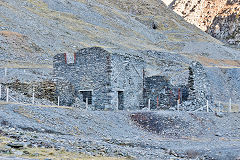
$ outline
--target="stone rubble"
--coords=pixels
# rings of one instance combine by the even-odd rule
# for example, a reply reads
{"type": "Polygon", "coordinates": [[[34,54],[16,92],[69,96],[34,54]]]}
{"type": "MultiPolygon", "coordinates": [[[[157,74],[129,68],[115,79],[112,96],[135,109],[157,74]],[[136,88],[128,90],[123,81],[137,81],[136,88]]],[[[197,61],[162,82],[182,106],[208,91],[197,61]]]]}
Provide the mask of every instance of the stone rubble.
{"type": "MultiPolygon", "coordinates": [[[[239,156],[235,148],[231,151],[232,145],[239,146],[239,142],[235,140],[239,135],[238,129],[233,127],[239,123],[239,114],[235,113],[230,114],[226,114],[222,117],[215,116],[215,113],[209,113],[199,112],[195,113],[187,112],[158,112],[140,111],[136,112],[92,111],[83,111],[79,109],[70,110],[58,108],[25,107],[25,115],[31,113],[33,117],[27,117],[14,111],[20,106],[16,105],[6,105],[1,107],[0,118],[1,128],[1,135],[9,137],[15,140],[12,144],[19,144],[24,147],[54,148],[57,150],[63,150],[83,153],[92,156],[100,155],[104,156],[125,157],[141,159],[168,159],[172,157],[185,159],[189,159],[188,150],[192,150],[196,153],[196,157],[200,158],[206,156],[214,158],[218,157],[219,146],[224,146],[227,150],[221,150],[223,158],[227,152],[231,152],[232,156],[239,156]],[[234,140],[228,140],[222,141],[221,138],[230,139],[234,140]],[[210,147],[210,151],[205,149],[210,147]]],[[[29,154],[26,152],[16,152],[16,149],[9,146],[0,152],[4,153],[29,154]]]]}

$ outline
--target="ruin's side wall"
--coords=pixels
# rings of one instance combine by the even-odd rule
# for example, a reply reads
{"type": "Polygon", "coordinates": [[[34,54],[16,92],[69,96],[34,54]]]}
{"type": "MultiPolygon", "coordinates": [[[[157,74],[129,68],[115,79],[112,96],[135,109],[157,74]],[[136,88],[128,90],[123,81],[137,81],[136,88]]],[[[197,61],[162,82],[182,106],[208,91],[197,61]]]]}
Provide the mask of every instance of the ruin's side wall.
{"type": "Polygon", "coordinates": [[[143,102],[143,75],[144,63],[142,59],[136,57],[132,57],[122,56],[116,54],[112,54],[111,60],[112,62],[112,67],[111,80],[112,86],[112,105],[117,108],[118,108],[118,91],[123,91],[123,109],[126,110],[130,110],[139,109],[143,102]]]}
{"type": "Polygon", "coordinates": [[[69,106],[73,103],[74,103],[75,90],[73,85],[71,83],[71,79],[67,77],[69,77],[73,76],[72,73],[74,71],[74,67],[71,63],[71,65],[69,65],[65,63],[65,54],[58,54],[54,56],[53,64],[54,72],[54,80],[56,84],[57,88],[56,87],[57,96],[61,97],[60,98],[60,105],[64,105],[69,106]]]}
{"type": "Polygon", "coordinates": [[[203,102],[205,99],[205,101],[207,100],[212,101],[212,96],[210,90],[210,84],[206,73],[202,65],[198,62],[194,62],[190,65],[189,70],[190,70],[189,77],[189,81],[190,97],[190,99],[192,95],[193,99],[197,99],[203,103],[203,104],[207,102],[203,102]]]}

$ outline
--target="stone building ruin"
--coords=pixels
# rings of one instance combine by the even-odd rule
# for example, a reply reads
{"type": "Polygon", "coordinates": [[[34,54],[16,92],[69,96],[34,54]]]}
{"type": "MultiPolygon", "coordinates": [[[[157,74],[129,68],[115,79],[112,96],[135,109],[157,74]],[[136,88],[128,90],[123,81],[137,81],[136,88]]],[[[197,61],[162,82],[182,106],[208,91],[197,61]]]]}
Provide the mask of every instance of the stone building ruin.
{"type": "Polygon", "coordinates": [[[145,74],[145,63],[141,57],[130,55],[122,55],[114,53],[110,53],[102,48],[96,47],[82,49],[70,57],[66,54],[57,54],[54,58],[54,71],[56,87],[56,93],[60,98],[60,105],[73,106],[77,103],[80,107],[84,108],[86,103],[94,110],[138,110],[148,106],[150,101],[150,109],[168,109],[177,105],[177,100],[180,100],[181,106],[181,110],[194,110],[199,108],[206,104],[207,101],[212,102],[212,98],[210,91],[209,83],[203,67],[199,62],[193,62],[189,67],[189,73],[188,84],[180,86],[173,86],[165,76],[155,76],[147,77],[145,74]]]}
{"type": "Polygon", "coordinates": [[[80,49],[78,52],[74,54],[73,62],[68,62],[67,54],[57,54],[54,58],[54,70],[55,80],[57,84],[57,95],[60,96],[60,104],[69,106],[73,104],[77,98],[86,103],[86,100],[94,109],[109,110],[135,110],[140,108],[142,102],[143,88],[143,76],[144,64],[143,60],[139,57],[128,55],[123,56],[123,55],[109,53],[101,48],[97,47],[80,49]]]}
{"type": "Polygon", "coordinates": [[[168,109],[172,107],[176,108],[178,100],[180,104],[180,110],[193,111],[202,107],[206,105],[208,101],[209,106],[212,106],[213,100],[210,90],[210,84],[207,77],[206,73],[202,65],[198,62],[193,61],[190,65],[188,69],[189,71],[188,82],[186,85],[176,86],[172,85],[166,77],[162,76],[158,76],[146,77],[144,80],[144,97],[145,107],[150,99],[150,109],[168,109]]]}

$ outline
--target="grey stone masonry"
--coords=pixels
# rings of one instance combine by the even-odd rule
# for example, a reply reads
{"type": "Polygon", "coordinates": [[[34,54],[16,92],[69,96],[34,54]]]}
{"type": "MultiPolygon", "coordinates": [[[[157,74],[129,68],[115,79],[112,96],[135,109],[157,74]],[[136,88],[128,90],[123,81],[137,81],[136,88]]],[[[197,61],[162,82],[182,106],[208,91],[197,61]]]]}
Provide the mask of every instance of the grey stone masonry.
{"type": "Polygon", "coordinates": [[[185,110],[195,110],[204,106],[206,106],[208,100],[210,107],[213,103],[213,99],[210,90],[210,83],[208,79],[207,75],[202,65],[199,62],[193,61],[189,67],[189,72],[188,87],[189,91],[188,102],[182,105],[183,106],[185,107],[185,110]]]}
{"type": "Polygon", "coordinates": [[[167,78],[163,76],[154,76],[150,77],[146,77],[144,83],[144,90],[145,106],[149,106],[148,105],[150,99],[150,105],[151,109],[159,109],[164,107],[165,108],[170,105],[171,101],[170,103],[171,98],[175,95],[168,94],[171,88],[169,80],[167,80],[167,78]]]}
{"type": "Polygon", "coordinates": [[[68,63],[69,55],[65,54],[59,54],[54,57],[54,71],[55,81],[57,84],[57,94],[60,98],[60,104],[69,106],[73,104],[76,98],[80,99],[86,102],[87,98],[89,105],[92,105],[94,109],[116,110],[117,109],[138,109],[141,104],[142,100],[143,88],[143,73],[144,63],[142,59],[138,57],[134,56],[125,56],[117,54],[112,54],[101,48],[97,47],[90,48],[85,48],[80,50],[72,56],[74,60],[70,63],[68,63]]]}
{"type": "Polygon", "coordinates": [[[153,109],[168,109],[177,105],[177,101],[179,98],[180,102],[180,103],[187,100],[188,94],[188,90],[186,86],[175,86],[171,84],[167,77],[163,76],[154,76],[150,77],[146,77],[144,83],[144,102],[145,106],[148,106],[149,99],[150,101],[150,108],[153,109]]]}

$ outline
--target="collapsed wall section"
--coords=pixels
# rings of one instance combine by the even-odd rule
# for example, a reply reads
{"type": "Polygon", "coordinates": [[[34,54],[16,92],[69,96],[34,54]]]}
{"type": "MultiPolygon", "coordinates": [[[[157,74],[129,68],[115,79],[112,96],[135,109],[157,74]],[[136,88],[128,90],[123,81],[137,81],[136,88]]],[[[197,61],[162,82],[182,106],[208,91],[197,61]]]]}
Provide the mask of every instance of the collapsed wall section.
{"type": "Polygon", "coordinates": [[[171,105],[173,105],[171,103],[174,95],[170,93],[170,88],[171,88],[169,80],[167,80],[167,78],[163,76],[153,76],[151,77],[146,77],[144,83],[144,90],[145,106],[148,106],[148,104],[150,100],[150,108],[153,109],[160,109],[167,108],[171,105]]]}

